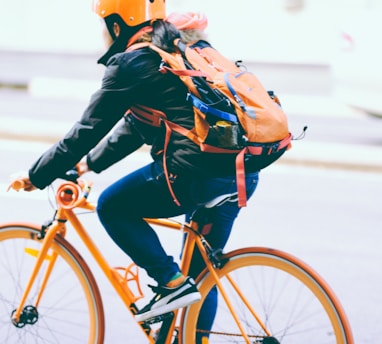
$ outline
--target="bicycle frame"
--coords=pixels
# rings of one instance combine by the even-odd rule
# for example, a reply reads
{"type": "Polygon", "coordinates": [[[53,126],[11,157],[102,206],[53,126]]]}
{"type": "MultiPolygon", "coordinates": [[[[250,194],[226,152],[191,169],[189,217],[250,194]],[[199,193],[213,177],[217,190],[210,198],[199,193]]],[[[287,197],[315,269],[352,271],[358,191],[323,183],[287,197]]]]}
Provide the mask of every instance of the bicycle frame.
{"type": "MultiPolygon", "coordinates": [[[[87,201],[91,185],[78,185],[68,182],[61,185],[56,194],[58,206],[54,219],[47,231],[43,228],[41,233],[43,241],[40,251],[34,253],[37,257],[34,267],[18,307],[13,315],[14,321],[18,321],[22,310],[44,260],[49,260],[48,266],[34,305],[37,307],[49,278],[50,273],[53,269],[57,255],[54,251],[49,256],[49,251],[56,235],[66,236],[66,221],[70,223],[93,257],[129,311],[134,315],[138,311],[134,303],[144,296],[140,289],[137,275],[127,268],[125,278],[117,271],[121,268],[112,268],[87,232],[75,213],[76,208],[95,211],[96,205],[87,201]],[[138,291],[138,295],[134,295],[126,282],[135,281],[138,291]],[[126,277],[128,273],[133,276],[130,280],[126,277]]],[[[220,292],[225,300],[240,331],[248,344],[250,342],[222,286],[213,264],[210,260],[206,251],[205,245],[209,245],[197,231],[198,224],[192,221],[188,224],[184,224],[171,219],[145,219],[150,224],[176,230],[184,231],[188,234],[186,238],[180,266],[183,273],[188,273],[195,244],[202,256],[208,270],[212,275],[220,292]]],[[[178,312],[176,310],[166,335],[165,343],[170,344],[175,327],[178,312]]],[[[140,327],[150,343],[155,343],[149,328],[142,323],[140,327]]],[[[267,334],[269,332],[260,320],[260,324],[267,334]]],[[[254,311],[250,310],[258,320],[254,311]]]]}

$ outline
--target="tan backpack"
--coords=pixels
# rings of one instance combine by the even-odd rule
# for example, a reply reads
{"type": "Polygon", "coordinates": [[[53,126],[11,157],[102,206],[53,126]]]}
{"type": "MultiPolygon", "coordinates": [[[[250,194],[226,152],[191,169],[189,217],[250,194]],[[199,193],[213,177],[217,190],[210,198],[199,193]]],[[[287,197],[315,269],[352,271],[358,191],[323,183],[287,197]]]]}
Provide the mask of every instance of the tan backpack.
{"type": "MultiPolygon", "coordinates": [[[[182,80],[189,90],[187,98],[193,105],[195,126],[191,131],[167,120],[165,113],[140,105],[134,106],[130,111],[135,117],[153,125],[165,124],[167,131],[165,146],[165,153],[172,131],[186,136],[200,146],[201,151],[206,152],[226,154],[236,154],[236,172],[238,188],[238,203],[240,207],[246,205],[244,158],[254,159],[255,165],[259,170],[269,165],[278,159],[291,145],[292,136],[289,131],[287,118],[279,103],[278,99],[272,92],[266,91],[256,76],[242,68],[239,62],[233,63],[207,44],[201,48],[193,48],[186,45],[179,40],[174,41],[178,49],[177,53],[169,53],[150,43],[137,43],[128,50],[148,46],[160,55],[162,59],[160,70],[164,72],[170,72],[178,76],[182,80]]],[[[178,202],[172,191],[169,179],[168,184],[175,201],[178,202]]]]}

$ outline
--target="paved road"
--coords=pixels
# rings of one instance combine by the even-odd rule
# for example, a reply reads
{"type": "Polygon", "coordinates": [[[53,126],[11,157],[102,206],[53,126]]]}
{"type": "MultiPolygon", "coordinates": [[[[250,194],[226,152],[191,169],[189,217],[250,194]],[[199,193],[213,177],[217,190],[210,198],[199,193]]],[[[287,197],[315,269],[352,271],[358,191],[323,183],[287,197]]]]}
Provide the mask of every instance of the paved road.
{"type": "MultiPolygon", "coordinates": [[[[382,239],[381,225],[380,198],[382,187],[380,174],[346,170],[332,170],[280,164],[263,171],[257,191],[237,220],[226,251],[245,246],[266,246],[281,249],[300,257],[320,273],[338,295],[347,313],[353,329],[356,344],[378,344],[382,334],[382,308],[375,306],[382,304],[382,272],[381,268],[382,254],[380,243],[382,239]]],[[[17,142],[12,144],[8,141],[0,140],[0,161],[6,161],[0,172],[0,222],[6,222],[15,220],[40,223],[50,218],[53,212],[49,203],[47,190],[31,192],[6,192],[8,177],[11,173],[21,168],[27,168],[48,145],[36,142],[17,142]]],[[[116,296],[74,233],[69,228],[68,233],[69,239],[89,264],[101,289],[106,312],[107,330],[106,344],[145,343],[131,318],[126,312],[122,303],[116,296]]],[[[90,201],[96,201],[104,188],[123,174],[136,169],[149,161],[147,154],[136,153],[98,175],[92,173],[86,176],[94,182],[90,201]]],[[[99,245],[112,266],[126,266],[131,262],[111,241],[94,214],[84,214],[80,216],[94,241],[99,245]]],[[[161,229],[157,232],[169,253],[178,258],[182,238],[180,233],[161,229]]],[[[143,289],[148,299],[151,295],[146,286],[147,278],[141,275],[143,289]]]]}

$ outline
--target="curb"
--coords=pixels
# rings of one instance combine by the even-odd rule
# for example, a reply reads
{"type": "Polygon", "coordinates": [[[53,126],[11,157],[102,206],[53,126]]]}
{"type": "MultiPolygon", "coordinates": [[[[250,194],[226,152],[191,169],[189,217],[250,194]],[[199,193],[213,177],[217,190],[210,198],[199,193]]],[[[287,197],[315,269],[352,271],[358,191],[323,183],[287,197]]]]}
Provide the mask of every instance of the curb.
{"type": "Polygon", "coordinates": [[[24,90],[28,90],[28,85],[26,82],[22,82],[8,81],[10,82],[5,81],[1,81],[0,84],[0,89],[7,89],[24,90]]]}
{"type": "MultiPolygon", "coordinates": [[[[377,173],[382,173],[382,149],[378,147],[363,147],[359,145],[342,144],[334,143],[311,142],[307,139],[299,141],[294,141],[292,149],[284,154],[282,158],[277,163],[283,164],[334,169],[341,169],[377,173]]],[[[5,140],[31,141],[49,144],[53,144],[65,135],[72,125],[72,123],[55,121],[53,125],[47,126],[46,121],[18,119],[4,119],[0,131],[0,139],[5,140]],[[49,131],[40,129],[46,127],[50,127],[49,131]]],[[[146,151],[150,150],[149,146],[143,146],[141,150],[146,151]]]]}
{"type": "Polygon", "coordinates": [[[382,149],[378,147],[363,147],[359,145],[343,144],[316,142],[310,142],[305,140],[294,142],[291,150],[286,152],[280,160],[280,163],[305,166],[317,167],[335,169],[342,169],[356,171],[376,173],[382,173],[382,149]]]}

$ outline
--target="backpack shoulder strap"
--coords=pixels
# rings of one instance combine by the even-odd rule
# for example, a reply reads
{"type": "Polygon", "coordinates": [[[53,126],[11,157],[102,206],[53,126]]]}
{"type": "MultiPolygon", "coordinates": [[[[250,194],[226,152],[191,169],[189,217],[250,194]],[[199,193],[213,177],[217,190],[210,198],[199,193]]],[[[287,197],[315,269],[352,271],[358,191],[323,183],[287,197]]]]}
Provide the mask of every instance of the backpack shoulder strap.
{"type": "Polygon", "coordinates": [[[195,46],[195,50],[212,66],[218,71],[231,73],[236,74],[243,72],[235,63],[224,56],[217,50],[210,46],[200,48],[195,46]]]}
{"type": "Polygon", "coordinates": [[[209,78],[209,75],[199,70],[188,69],[186,66],[182,56],[180,53],[170,53],[162,49],[150,42],[139,42],[141,43],[136,43],[130,46],[126,51],[131,51],[143,48],[148,47],[159,55],[161,56],[163,62],[159,69],[163,73],[170,72],[173,74],[178,76],[183,82],[191,93],[197,96],[199,96],[197,89],[193,82],[191,77],[202,77],[209,78]]]}

